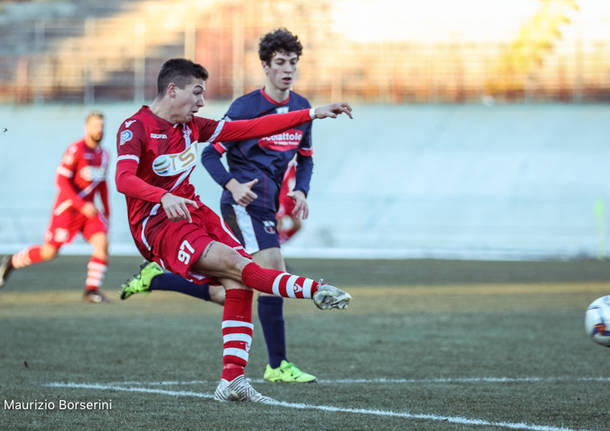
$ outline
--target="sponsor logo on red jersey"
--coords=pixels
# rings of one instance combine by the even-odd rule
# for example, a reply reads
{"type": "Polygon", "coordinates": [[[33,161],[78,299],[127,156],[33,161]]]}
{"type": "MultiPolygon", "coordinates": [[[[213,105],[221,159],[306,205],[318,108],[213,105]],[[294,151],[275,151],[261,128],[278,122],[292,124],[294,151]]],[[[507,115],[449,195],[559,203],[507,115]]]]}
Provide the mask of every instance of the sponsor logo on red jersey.
{"type": "Polygon", "coordinates": [[[185,150],[179,153],[159,155],[153,162],[152,168],[155,173],[160,176],[172,176],[177,175],[195,166],[198,158],[198,152],[199,142],[195,141],[185,150]]]}

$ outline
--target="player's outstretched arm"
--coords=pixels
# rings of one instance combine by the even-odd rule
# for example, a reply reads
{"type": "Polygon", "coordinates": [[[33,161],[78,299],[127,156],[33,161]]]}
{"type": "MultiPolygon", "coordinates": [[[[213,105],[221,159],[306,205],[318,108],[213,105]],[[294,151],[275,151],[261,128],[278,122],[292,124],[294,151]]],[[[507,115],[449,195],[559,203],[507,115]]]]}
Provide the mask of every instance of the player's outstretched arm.
{"type": "Polygon", "coordinates": [[[347,103],[335,103],[309,110],[305,109],[286,113],[263,115],[265,116],[247,120],[239,120],[221,123],[221,129],[212,134],[208,133],[209,138],[204,131],[201,136],[210,143],[221,141],[233,141],[267,136],[273,133],[278,133],[287,129],[307,122],[317,118],[334,118],[343,113],[352,118],[352,107],[347,103]]]}
{"type": "Polygon", "coordinates": [[[353,120],[352,112],[352,108],[346,101],[341,103],[335,103],[315,108],[314,111],[314,118],[320,119],[325,118],[335,118],[341,114],[345,114],[353,120]]]}

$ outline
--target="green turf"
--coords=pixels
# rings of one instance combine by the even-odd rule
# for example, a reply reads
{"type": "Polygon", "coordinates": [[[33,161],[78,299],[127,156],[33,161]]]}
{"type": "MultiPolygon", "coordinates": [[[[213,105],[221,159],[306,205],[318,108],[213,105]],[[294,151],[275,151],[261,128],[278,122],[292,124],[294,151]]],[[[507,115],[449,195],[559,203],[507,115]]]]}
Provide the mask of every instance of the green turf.
{"type": "MultiPolygon", "coordinates": [[[[355,297],[350,311],[321,312],[306,301],[291,301],[285,306],[290,360],[322,379],[322,383],[296,386],[254,382],[254,386],[265,394],[290,403],[431,415],[427,418],[391,417],[372,414],[218,402],[205,398],[151,393],[48,387],[49,382],[97,383],[102,384],[130,381],[121,387],[212,394],[219,376],[221,360],[220,307],[172,293],[159,292],[118,302],[117,285],[138,267],[138,258],[113,258],[104,288],[116,302],[104,306],[83,303],[80,298],[86,257],[62,257],[58,261],[15,272],[0,294],[0,404],[0,430],[107,430],[337,430],[413,429],[418,430],[499,430],[507,427],[452,423],[440,419],[451,416],[488,422],[524,423],[555,428],[609,430],[610,349],[593,344],[583,333],[584,307],[596,297],[610,293],[605,278],[606,262],[560,262],[338,261],[291,261],[292,267],[315,276],[319,270],[328,279],[339,280],[355,297]],[[112,411],[9,411],[3,407],[6,401],[112,401],[112,411]],[[335,379],[415,379],[408,383],[337,383],[335,379]],[[477,382],[480,377],[543,378],[536,382],[477,382]],[[204,382],[191,384],[144,385],[149,381],[204,382]],[[587,377],[604,377],[603,381],[580,381],[587,377]]],[[[260,326],[255,318],[255,334],[247,375],[260,380],[267,359],[260,326]]]]}

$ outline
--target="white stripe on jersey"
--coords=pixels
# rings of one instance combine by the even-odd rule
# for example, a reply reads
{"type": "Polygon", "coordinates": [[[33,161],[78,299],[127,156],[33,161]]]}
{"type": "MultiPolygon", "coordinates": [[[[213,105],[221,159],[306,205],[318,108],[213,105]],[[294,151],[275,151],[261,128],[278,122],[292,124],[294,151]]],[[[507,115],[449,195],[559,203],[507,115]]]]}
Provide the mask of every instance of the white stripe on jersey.
{"type": "Polygon", "coordinates": [[[66,200],[56,207],[54,211],[53,210],[54,215],[59,215],[72,205],[72,201],[70,200],[66,200]]]}
{"type": "Polygon", "coordinates": [[[139,163],[140,161],[139,157],[134,155],[122,155],[118,157],[117,158],[117,162],[118,162],[122,160],[134,160],[139,163]]]}
{"type": "Polygon", "coordinates": [[[221,120],[218,124],[217,127],[212,135],[207,141],[208,142],[214,142],[222,130],[224,126],[225,122],[225,120],[221,120]]]}
{"type": "Polygon", "coordinates": [[[101,182],[101,181],[97,180],[99,181],[95,181],[88,185],[85,189],[81,190],[78,194],[79,197],[83,198],[91,193],[101,182]]]}
{"type": "Polygon", "coordinates": [[[245,208],[236,204],[232,204],[236,217],[237,223],[242,235],[246,252],[250,254],[257,253],[260,249],[254,230],[254,228],[251,217],[247,212],[245,208]]]}
{"type": "Polygon", "coordinates": [[[59,174],[68,178],[72,178],[73,176],[73,172],[66,168],[62,166],[58,166],[58,167],[56,170],[57,174],[59,174]]]}
{"type": "Polygon", "coordinates": [[[238,243],[240,244],[240,246],[232,247],[235,249],[243,249],[239,240],[227,226],[225,222],[222,219],[221,221],[221,225],[224,231],[233,239],[238,243]]]}
{"type": "Polygon", "coordinates": [[[193,166],[190,170],[184,171],[173,186],[170,188],[169,192],[170,192],[176,189],[188,176],[194,170],[195,166],[193,166]]]}
{"type": "Polygon", "coordinates": [[[151,251],[151,247],[146,239],[145,234],[145,228],[147,223],[151,216],[153,216],[157,214],[158,208],[162,205],[158,204],[155,204],[157,205],[154,205],[149,215],[143,220],[142,225],[141,237],[142,241],[149,251],[150,249],[151,251]]]}

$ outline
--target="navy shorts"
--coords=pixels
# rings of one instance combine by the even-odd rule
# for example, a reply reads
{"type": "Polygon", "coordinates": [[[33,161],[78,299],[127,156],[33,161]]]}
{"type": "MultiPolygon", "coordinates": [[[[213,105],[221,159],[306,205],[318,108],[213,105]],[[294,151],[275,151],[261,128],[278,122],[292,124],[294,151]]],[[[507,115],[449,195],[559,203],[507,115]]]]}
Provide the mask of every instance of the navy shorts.
{"type": "Polygon", "coordinates": [[[249,205],[245,207],[235,204],[221,204],[221,211],[223,219],[243,245],[247,253],[252,254],[265,249],[275,247],[280,247],[279,235],[277,231],[277,222],[274,210],[249,205]]]}

